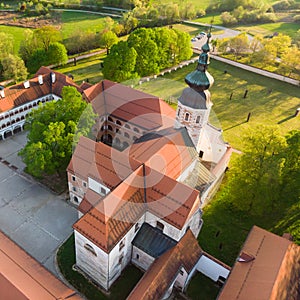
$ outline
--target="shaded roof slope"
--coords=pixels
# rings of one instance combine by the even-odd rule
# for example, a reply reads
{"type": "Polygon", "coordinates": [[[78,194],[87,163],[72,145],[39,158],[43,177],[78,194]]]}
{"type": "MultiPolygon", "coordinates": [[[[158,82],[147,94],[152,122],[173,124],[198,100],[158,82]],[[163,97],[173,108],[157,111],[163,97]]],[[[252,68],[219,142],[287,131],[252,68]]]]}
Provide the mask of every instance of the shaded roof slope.
{"type": "Polygon", "coordinates": [[[152,130],[166,125],[164,124],[166,123],[170,124],[170,120],[174,119],[175,111],[171,107],[162,100],[154,96],[108,80],[103,80],[103,81],[85,90],[84,95],[88,102],[91,102],[96,113],[101,116],[105,114],[112,115],[120,119],[137,125],[147,130],[152,130]]]}
{"type": "Polygon", "coordinates": [[[300,258],[300,247],[294,244],[290,241],[256,226],[254,226],[250,232],[241,251],[240,256],[234,266],[224,286],[219,295],[218,299],[226,300],[241,299],[258,299],[262,300],[267,299],[299,299],[300,258]],[[250,259],[245,259],[246,256],[250,259]]]}
{"type": "Polygon", "coordinates": [[[140,249],[151,256],[155,258],[159,257],[161,255],[171,248],[175,246],[177,242],[168,236],[164,234],[161,230],[153,227],[147,223],[144,223],[137,234],[132,242],[132,245],[140,249]]]}
{"type": "Polygon", "coordinates": [[[101,142],[96,142],[88,138],[82,136],[79,141],[72,156],[72,158],[68,166],[67,171],[80,177],[85,180],[89,177],[103,184],[111,189],[115,188],[119,184],[142,164],[137,161],[130,158],[125,154],[101,142]]]}
{"type": "Polygon", "coordinates": [[[139,299],[148,300],[158,300],[162,298],[175,279],[182,266],[189,274],[203,253],[197,241],[192,232],[189,229],[176,246],[172,248],[157,259],[154,262],[135,287],[128,297],[127,300],[135,300],[139,299]]]}
{"type": "Polygon", "coordinates": [[[56,278],[39,263],[18,246],[0,231],[0,298],[5,300],[40,299],[46,300],[57,299],[82,299],[75,291],[69,288],[56,278]]]}
{"type": "Polygon", "coordinates": [[[29,80],[29,87],[25,88],[23,83],[18,84],[4,89],[5,98],[0,98],[0,112],[4,112],[14,108],[50,94],[54,94],[61,98],[61,93],[64,86],[73,86],[81,93],[83,90],[68,77],[66,75],[56,72],[55,72],[50,69],[45,67],[41,67],[36,74],[35,77],[29,80]],[[55,81],[53,84],[51,81],[51,73],[55,73],[55,81]],[[38,75],[41,75],[43,78],[43,82],[41,85],[38,80],[38,75]]]}

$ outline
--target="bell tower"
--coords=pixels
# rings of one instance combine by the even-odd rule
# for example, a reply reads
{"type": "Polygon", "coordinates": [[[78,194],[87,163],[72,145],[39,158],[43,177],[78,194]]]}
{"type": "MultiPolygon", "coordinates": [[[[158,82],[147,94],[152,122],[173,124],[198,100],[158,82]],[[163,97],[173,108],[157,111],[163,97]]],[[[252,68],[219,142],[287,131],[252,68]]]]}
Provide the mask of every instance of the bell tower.
{"type": "Polygon", "coordinates": [[[200,157],[202,157],[203,151],[201,146],[205,129],[208,123],[211,108],[213,104],[211,102],[209,89],[212,85],[214,81],[213,77],[209,74],[207,70],[209,63],[209,50],[210,52],[209,42],[211,35],[209,32],[207,36],[207,42],[202,47],[202,52],[199,57],[196,69],[185,77],[185,81],[189,87],[185,88],[178,100],[178,105],[176,113],[176,118],[174,126],[175,128],[186,127],[189,134],[198,152],[200,157]]]}

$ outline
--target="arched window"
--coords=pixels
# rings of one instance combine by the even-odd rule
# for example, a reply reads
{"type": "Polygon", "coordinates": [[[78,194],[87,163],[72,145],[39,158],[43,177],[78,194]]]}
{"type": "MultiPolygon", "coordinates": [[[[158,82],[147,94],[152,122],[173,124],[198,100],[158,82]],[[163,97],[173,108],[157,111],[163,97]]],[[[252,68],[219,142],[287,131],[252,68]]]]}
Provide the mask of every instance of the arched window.
{"type": "Polygon", "coordinates": [[[127,142],[123,142],[123,149],[127,148],[129,145],[127,142]]]}
{"type": "Polygon", "coordinates": [[[86,244],[85,243],[84,248],[95,256],[97,256],[97,254],[92,246],[88,244],[86,244]]]}
{"type": "Polygon", "coordinates": [[[124,135],[127,139],[128,138],[130,137],[128,133],[126,132],[125,131],[124,135]]]}
{"type": "Polygon", "coordinates": [[[189,121],[190,114],[189,113],[185,113],[184,121],[185,119],[185,121],[189,121]]]}
{"type": "Polygon", "coordinates": [[[200,123],[200,120],[201,118],[199,114],[196,119],[196,123],[200,123]]]}
{"type": "Polygon", "coordinates": [[[177,116],[181,115],[180,114],[181,109],[179,108],[177,112],[177,116]]]}
{"type": "Polygon", "coordinates": [[[135,126],[133,130],[138,133],[139,133],[138,127],[137,129],[135,126]]]}
{"type": "Polygon", "coordinates": [[[109,124],[107,128],[109,129],[107,130],[113,131],[113,127],[110,125],[109,124]]]}
{"type": "Polygon", "coordinates": [[[108,117],[108,121],[113,122],[113,119],[110,117],[108,117]]]}
{"type": "Polygon", "coordinates": [[[78,199],[75,195],[73,199],[75,203],[79,203],[78,199]]]}
{"type": "Polygon", "coordinates": [[[127,124],[125,124],[125,128],[131,129],[129,128],[131,127],[127,124]]]}
{"type": "Polygon", "coordinates": [[[116,124],[121,126],[123,124],[118,120],[117,119],[116,124]]]}

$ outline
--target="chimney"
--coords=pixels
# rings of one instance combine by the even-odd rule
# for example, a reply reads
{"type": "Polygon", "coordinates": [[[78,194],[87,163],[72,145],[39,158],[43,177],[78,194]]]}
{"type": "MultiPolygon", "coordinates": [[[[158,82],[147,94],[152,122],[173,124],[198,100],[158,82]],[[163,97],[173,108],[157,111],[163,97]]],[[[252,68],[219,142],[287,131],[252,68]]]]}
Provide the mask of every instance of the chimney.
{"type": "Polygon", "coordinates": [[[38,76],[38,81],[41,86],[43,83],[43,76],[41,75],[38,76]]]}
{"type": "Polygon", "coordinates": [[[0,93],[1,98],[5,98],[5,93],[3,88],[2,90],[1,88],[0,93]]]}
{"type": "Polygon", "coordinates": [[[55,73],[51,72],[51,82],[54,83],[55,83],[56,78],[55,73]]]}
{"type": "Polygon", "coordinates": [[[30,87],[30,82],[29,81],[25,81],[24,84],[24,88],[26,89],[30,87]]]}

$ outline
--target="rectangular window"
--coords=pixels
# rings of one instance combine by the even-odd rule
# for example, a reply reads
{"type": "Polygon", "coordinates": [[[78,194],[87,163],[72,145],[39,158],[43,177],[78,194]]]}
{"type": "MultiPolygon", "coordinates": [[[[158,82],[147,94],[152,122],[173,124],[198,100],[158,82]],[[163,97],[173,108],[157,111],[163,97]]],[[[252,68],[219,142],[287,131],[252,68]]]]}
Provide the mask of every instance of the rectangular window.
{"type": "Polygon", "coordinates": [[[75,193],[76,191],[76,187],[72,187],[72,189],[75,193]]]}
{"type": "Polygon", "coordinates": [[[164,230],[164,226],[161,222],[157,221],[156,225],[156,229],[157,228],[162,231],[164,230]]]}
{"type": "Polygon", "coordinates": [[[72,176],[72,181],[76,181],[76,177],[74,176],[72,176]]]}
{"type": "Polygon", "coordinates": [[[119,251],[121,251],[125,246],[125,240],[122,240],[119,245],[119,251]]]}
{"type": "Polygon", "coordinates": [[[135,234],[139,229],[139,224],[138,222],[135,226],[135,234]]]}
{"type": "Polygon", "coordinates": [[[139,260],[139,256],[140,258],[139,254],[136,254],[136,259],[139,260]]]}
{"type": "Polygon", "coordinates": [[[105,189],[101,187],[100,192],[102,195],[106,195],[106,190],[105,189]]]}
{"type": "Polygon", "coordinates": [[[124,256],[122,254],[119,258],[119,264],[123,264],[122,263],[124,256]]]}
{"type": "Polygon", "coordinates": [[[180,275],[184,275],[184,274],[183,270],[180,270],[179,274],[180,272],[180,275]]]}
{"type": "Polygon", "coordinates": [[[87,185],[87,183],[85,182],[83,182],[83,186],[86,187],[87,185]]]}

